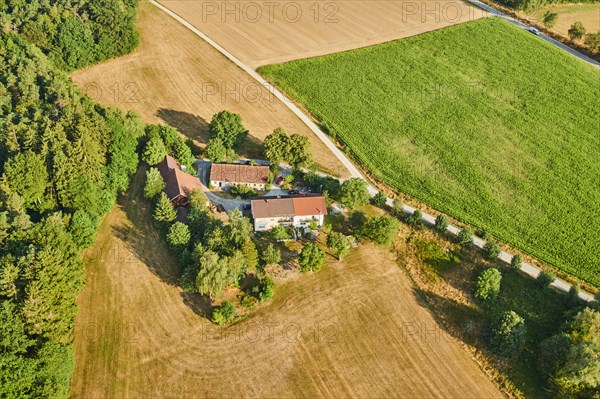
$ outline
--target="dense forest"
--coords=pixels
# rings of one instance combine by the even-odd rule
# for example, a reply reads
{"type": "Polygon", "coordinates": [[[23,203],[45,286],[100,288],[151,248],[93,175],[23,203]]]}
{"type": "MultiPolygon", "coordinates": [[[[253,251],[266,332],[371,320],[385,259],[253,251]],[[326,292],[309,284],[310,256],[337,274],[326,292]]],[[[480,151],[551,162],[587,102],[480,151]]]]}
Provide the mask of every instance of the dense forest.
{"type": "Polygon", "coordinates": [[[66,70],[71,70],[127,53],[137,46],[139,39],[135,24],[135,18],[138,0],[0,0],[0,23],[3,33],[13,32],[21,34],[25,39],[39,48],[58,66],[66,70]]]}
{"type": "Polygon", "coordinates": [[[91,245],[102,217],[112,208],[118,194],[126,190],[138,164],[138,143],[145,130],[137,117],[99,106],[77,90],[65,72],[128,51],[137,43],[134,22],[136,2],[94,1],[0,1],[0,20],[2,24],[0,35],[0,398],[66,397],[73,368],[72,340],[77,297],[83,282],[81,250],[91,245]]]}

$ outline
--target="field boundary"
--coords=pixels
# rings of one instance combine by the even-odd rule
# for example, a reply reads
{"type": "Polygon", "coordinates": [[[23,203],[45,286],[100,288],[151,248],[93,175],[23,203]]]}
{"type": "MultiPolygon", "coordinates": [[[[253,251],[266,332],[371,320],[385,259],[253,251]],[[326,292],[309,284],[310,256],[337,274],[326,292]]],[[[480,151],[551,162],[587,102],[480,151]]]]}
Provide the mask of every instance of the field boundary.
{"type": "MultiPolygon", "coordinates": [[[[313,133],[317,136],[348,170],[352,178],[359,178],[367,181],[369,193],[374,196],[378,191],[350,160],[329,138],[306,113],[301,110],[296,104],[254,70],[242,62],[236,57],[179,15],[153,0],[149,2],[156,6],[189,29],[213,47],[232,62],[247,73],[270,91],[274,96],[280,100],[297,116],[306,124],[313,133]]],[[[543,269],[524,261],[521,266],[521,271],[535,279],[543,269]]],[[[572,285],[563,279],[557,278],[550,286],[564,292],[569,292],[572,285]]],[[[507,264],[511,262],[514,255],[505,251],[501,251],[498,258],[507,264]]],[[[426,213],[422,213],[422,221],[430,226],[435,226],[435,217],[426,213]]],[[[590,302],[594,300],[594,295],[581,289],[578,296],[584,300],[590,302]]],[[[484,247],[487,241],[475,236],[473,244],[480,248],[484,247]]],[[[446,230],[457,237],[461,229],[450,224],[446,230]]],[[[412,214],[418,209],[404,203],[403,211],[408,214],[412,214]]],[[[393,198],[387,198],[386,203],[391,206],[393,202],[393,198]]],[[[468,1],[474,4],[478,3],[471,0],[468,1]]]]}

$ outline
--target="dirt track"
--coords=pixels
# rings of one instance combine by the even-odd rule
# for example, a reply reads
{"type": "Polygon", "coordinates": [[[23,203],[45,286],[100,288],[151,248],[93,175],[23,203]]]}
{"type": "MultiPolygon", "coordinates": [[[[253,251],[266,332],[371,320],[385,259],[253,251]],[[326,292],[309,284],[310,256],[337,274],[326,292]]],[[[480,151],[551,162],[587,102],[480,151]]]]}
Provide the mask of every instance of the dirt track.
{"type": "Polygon", "coordinates": [[[387,0],[370,0],[364,1],[344,0],[332,1],[328,0],[263,2],[247,0],[223,2],[207,1],[163,0],[159,2],[178,14],[252,68],[264,65],[317,56],[366,46],[415,35],[459,23],[480,18],[488,13],[457,0],[421,1],[387,0]]]}
{"type": "Polygon", "coordinates": [[[139,112],[147,123],[168,123],[201,144],[208,140],[208,123],[212,115],[224,109],[239,113],[250,132],[248,143],[242,150],[242,156],[261,157],[260,142],[277,127],[281,127],[289,133],[299,133],[310,137],[313,157],[325,170],[343,177],[348,175],[347,171],[305,124],[267,90],[201,39],[158,8],[142,1],[138,15],[141,44],[132,54],[72,73],[72,79],[85,91],[102,104],[139,112]]]}
{"type": "Polygon", "coordinates": [[[391,252],[368,244],[350,255],[348,262],[333,262],[318,274],[307,275],[277,288],[276,298],[244,321],[225,329],[217,329],[202,316],[207,306],[182,292],[174,285],[175,263],[166,253],[165,245],[153,228],[144,202],[140,200],[143,180],[141,172],[134,183],[132,195],[126,199],[106,218],[99,232],[97,244],[88,254],[86,261],[87,283],[80,299],[75,338],[76,366],[70,394],[75,398],[138,398],[143,397],[180,398],[203,397],[310,397],[498,398],[502,396],[460,345],[442,331],[429,312],[419,301],[404,272],[397,266],[391,252]]]}

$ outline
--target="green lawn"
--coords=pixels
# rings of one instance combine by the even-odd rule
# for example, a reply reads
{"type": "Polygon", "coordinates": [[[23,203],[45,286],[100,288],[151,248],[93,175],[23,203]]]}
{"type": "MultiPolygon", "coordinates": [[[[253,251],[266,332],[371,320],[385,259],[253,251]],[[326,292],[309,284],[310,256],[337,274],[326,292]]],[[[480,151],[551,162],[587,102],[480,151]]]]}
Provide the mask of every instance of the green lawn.
{"type": "Polygon", "coordinates": [[[500,19],[488,18],[402,40],[358,50],[260,68],[261,73],[303,104],[373,173],[388,184],[462,221],[480,228],[565,272],[572,274],[596,286],[600,286],[600,71],[500,19]]]}

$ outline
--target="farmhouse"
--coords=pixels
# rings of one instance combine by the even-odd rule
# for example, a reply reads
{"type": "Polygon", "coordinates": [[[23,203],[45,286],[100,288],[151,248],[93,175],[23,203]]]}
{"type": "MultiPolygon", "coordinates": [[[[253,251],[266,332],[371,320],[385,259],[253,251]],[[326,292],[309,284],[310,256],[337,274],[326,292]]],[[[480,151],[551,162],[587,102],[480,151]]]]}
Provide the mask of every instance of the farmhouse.
{"type": "Polygon", "coordinates": [[[240,184],[244,184],[249,186],[254,189],[261,190],[265,190],[269,174],[269,166],[234,164],[223,164],[213,163],[211,167],[210,178],[211,186],[223,189],[224,188],[240,184]]]}
{"type": "Polygon", "coordinates": [[[254,227],[255,231],[267,231],[279,225],[284,225],[298,227],[305,227],[314,221],[319,227],[323,225],[324,217],[327,213],[327,208],[325,200],[322,195],[302,195],[291,197],[263,197],[255,199],[251,201],[251,209],[254,222],[254,227]]]}
{"type": "Polygon", "coordinates": [[[180,207],[187,206],[189,193],[194,190],[201,190],[201,184],[198,178],[183,171],[178,163],[171,156],[167,155],[165,158],[157,167],[162,176],[166,186],[164,191],[169,199],[175,207],[180,207]]]}

